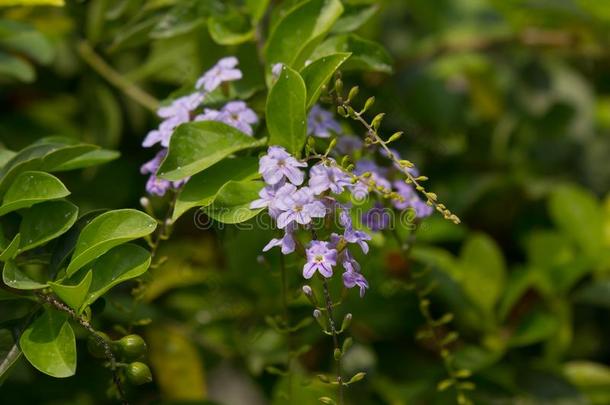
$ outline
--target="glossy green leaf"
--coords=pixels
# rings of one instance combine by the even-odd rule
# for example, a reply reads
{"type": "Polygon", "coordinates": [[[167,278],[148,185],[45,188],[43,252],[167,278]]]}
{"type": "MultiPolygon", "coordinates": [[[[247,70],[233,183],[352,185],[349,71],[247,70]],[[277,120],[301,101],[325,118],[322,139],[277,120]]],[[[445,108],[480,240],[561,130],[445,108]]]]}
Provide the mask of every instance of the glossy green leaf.
{"type": "Polygon", "coordinates": [[[150,265],[151,260],[150,253],[145,249],[135,244],[127,243],[113,248],[106,253],[87,267],[87,274],[82,271],[74,278],[80,283],[88,274],[92,274],[92,279],[84,301],[81,306],[81,310],[90,305],[114,286],[118,284],[141,275],[147,270],[150,265]]]}
{"type": "Polygon", "coordinates": [[[87,144],[77,144],[73,145],[68,145],[59,149],[52,151],[44,156],[41,163],[40,170],[50,172],[67,161],[74,159],[82,155],[100,149],[96,146],[87,144]]]}
{"type": "Polygon", "coordinates": [[[243,222],[257,215],[263,209],[250,209],[249,206],[252,201],[258,198],[258,194],[264,185],[261,181],[242,181],[240,182],[230,181],[223,186],[219,191],[213,203],[202,209],[206,214],[218,222],[233,224],[243,222]]]}
{"type": "Polygon", "coordinates": [[[295,71],[288,67],[284,66],[280,75],[270,91],[267,99],[266,112],[267,127],[270,135],[269,142],[272,145],[279,145],[284,147],[292,154],[299,155],[305,142],[307,129],[306,118],[306,104],[307,94],[305,84],[300,75],[295,71]]]}
{"type": "Polygon", "coordinates": [[[226,159],[193,176],[183,188],[178,196],[171,219],[174,221],[191,208],[196,207],[205,207],[213,202],[220,188],[229,181],[233,180],[235,181],[250,180],[257,177],[258,159],[251,157],[241,157],[233,159],[226,159]]]}
{"type": "Polygon", "coordinates": [[[74,310],[78,311],[87,296],[89,292],[92,281],[92,270],[85,273],[85,277],[80,280],[78,284],[70,285],[66,285],[49,281],[49,285],[55,294],[64,302],[74,310]]]}
{"type": "Polygon", "coordinates": [[[341,34],[328,39],[317,48],[314,53],[314,58],[318,58],[339,52],[347,52],[352,54],[351,58],[341,68],[347,70],[351,69],[356,70],[374,71],[388,73],[393,72],[393,62],[391,57],[382,45],[372,41],[365,39],[353,34],[341,34]]]}
{"type": "Polygon", "coordinates": [[[265,145],[266,139],[256,139],[245,134],[231,126],[220,122],[210,121],[202,121],[184,124],[178,127],[174,132],[171,138],[168,154],[162,164],[158,173],[161,178],[174,181],[180,180],[202,171],[232,154],[241,150],[265,145]]]}
{"type": "Polygon", "coordinates": [[[69,230],[76,221],[78,214],[78,207],[64,200],[59,200],[40,203],[32,207],[23,214],[23,219],[20,225],[19,231],[21,235],[20,252],[32,249],[60,236],[69,230]]]}
{"type": "Polygon", "coordinates": [[[362,4],[346,5],[344,12],[334,25],[331,31],[333,33],[348,33],[356,30],[362,26],[376,14],[379,8],[379,4],[362,4]]]}
{"type": "Polygon", "coordinates": [[[582,188],[575,186],[562,186],[554,190],[550,195],[549,206],[550,215],[557,226],[564,232],[565,236],[574,242],[586,253],[592,256],[597,256],[603,251],[603,226],[604,220],[602,208],[592,193],[582,188]]]}
{"type": "Polygon", "coordinates": [[[38,282],[29,277],[28,275],[21,271],[14,261],[10,260],[4,263],[4,267],[2,272],[3,282],[10,287],[17,289],[24,290],[32,290],[41,289],[47,287],[47,284],[38,282]]]}
{"type": "Polygon", "coordinates": [[[5,262],[15,257],[19,249],[20,244],[21,240],[21,235],[17,234],[9,244],[4,249],[0,255],[0,261],[5,262]]]}
{"type": "Polygon", "coordinates": [[[16,152],[6,149],[0,148],[0,168],[5,166],[16,154],[16,152]]]}
{"type": "Polygon", "coordinates": [[[491,314],[505,286],[506,270],[503,256],[499,248],[493,240],[484,234],[476,234],[467,240],[463,247],[461,252],[459,272],[457,276],[460,277],[458,281],[470,299],[474,303],[487,314],[491,314]]]}
{"type": "Polygon", "coordinates": [[[108,251],[112,248],[128,241],[143,237],[153,232],[158,222],[143,212],[131,209],[123,209],[121,210],[109,211],[98,216],[85,226],[80,234],[70,263],[67,269],[68,278],[85,265],[108,251]]]}
{"type": "Polygon", "coordinates": [[[14,181],[5,194],[0,211],[0,216],[9,212],[24,208],[30,207],[35,204],[44,201],[62,198],[70,194],[70,193],[60,180],[53,176],[44,172],[31,171],[24,172],[17,176],[14,181]]]}
{"type": "Polygon", "coordinates": [[[51,171],[55,172],[79,169],[103,164],[116,159],[120,156],[120,153],[115,151],[103,149],[97,149],[80,155],[64,162],[52,168],[51,171]]]}
{"type": "Polygon", "coordinates": [[[335,53],[316,60],[301,70],[301,76],[306,85],[307,95],[306,108],[311,107],[318,99],[322,90],[323,86],[327,84],[337,69],[350,57],[350,53],[335,53]]]}
{"type": "Polygon", "coordinates": [[[343,6],[339,0],[308,0],[300,3],[287,12],[277,24],[270,34],[265,52],[267,64],[271,66],[277,63],[281,63],[299,70],[304,64],[317,44],[322,40],[324,36],[331,28],[343,11],[343,6]]]}
{"type": "Polygon", "coordinates": [[[76,368],[76,351],[75,336],[72,328],[68,322],[68,315],[46,308],[42,315],[33,322],[22,334],[19,341],[21,349],[29,362],[40,371],[51,376],[58,378],[64,378],[74,375],[76,368]]]}
{"type": "Polygon", "coordinates": [[[52,256],[49,265],[49,274],[52,276],[56,275],[59,269],[66,264],[69,258],[74,251],[80,234],[83,228],[88,224],[96,217],[101,214],[109,210],[102,209],[90,211],[80,217],[71,228],[70,230],[59,238],[54,248],[52,256]]]}
{"type": "Polygon", "coordinates": [[[244,16],[235,12],[220,16],[213,16],[208,19],[208,29],[211,37],[217,44],[224,45],[238,45],[254,39],[254,28],[250,25],[250,21],[244,16]]]}

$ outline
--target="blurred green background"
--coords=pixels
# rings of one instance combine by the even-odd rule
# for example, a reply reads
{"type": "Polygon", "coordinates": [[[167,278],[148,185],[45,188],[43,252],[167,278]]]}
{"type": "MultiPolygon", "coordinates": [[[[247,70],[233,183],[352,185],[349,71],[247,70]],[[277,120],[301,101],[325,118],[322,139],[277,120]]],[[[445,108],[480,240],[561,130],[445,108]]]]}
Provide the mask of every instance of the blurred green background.
{"type": "MultiPolygon", "coordinates": [[[[431,295],[433,314],[454,313],[450,328],[461,335],[450,346],[458,365],[472,371],[476,390],[470,395],[477,404],[610,404],[610,324],[610,2],[603,0],[345,0],[351,9],[377,11],[358,33],[385,46],[393,59],[394,73],[346,73],[344,81],[361,86],[361,94],[377,96],[376,112],[386,112],[386,132],[406,131],[397,148],[430,178],[430,187],[463,221],[458,227],[435,215],[420,226],[410,262],[403,262],[393,241],[375,237],[373,253],[361,263],[372,287],[363,300],[352,294],[340,310],[355,314],[351,333],[355,343],[345,360],[346,374],[366,370],[369,376],[349,391],[354,404],[447,404],[456,401],[451,390],[439,393],[435,387],[445,374],[441,358],[428,339],[415,339],[424,324],[414,293],[406,288],[405,275],[416,268],[425,268],[437,286],[431,295]]],[[[226,3],[211,0],[191,1],[92,0],[69,2],[63,7],[0,7],[0,142],[14,151],[43,136],[65,135],[121,151],[122,157],[108,165],[62,176],[78,204],[88,209],[138,207],[145,185],[138,167],[153,155],[139,146],[146,132],[157,125],[156,116],[92,69],[91,48],[123,77],[160,99],[189,84],[224,54],[237,54],[245,71],[257,63],[253,45],[224,48],[214,43],[204,21],[211,14],[223,14],[226,3]]],[[[104,308],[102,329],[121,334],[120,325],[130,325],[147,339],[155,382],[128,393],[135,403],[285,404],[279,392],[289,381],[265,370],[287,356],[283,338],[265,323],[265,317],[280,313],[278,272],[256,260],[269,235],[230,228],[201,231],[187,214],[179,222],[172,241],[162,246],[169,262],[146,277],[143,301],[133,308],[129,288],[114,291],[104,308]]],[[[46,377],[23,363],[0,389],[0,403],[103,404],[109,375],[82,347],[77,375],[64,381],[46,377]]],[[[310,345],[300,358],[300,373],[290,381],[299,404],[313,404],[326,389],[312,377],[316,370],[330,370],[331,343],[313,324],[294,336],[299,345],[310,345]]],[[[294,300],[290,311],[294,319],[310,318],[310,307],[302,297],[294,300]]],[[[296,263],[291,267],[290,282],[297,296],[302,280],[296,263]]],[[[0,321],[12,317],[7,308],[0,307],[0,321]]],[[[251,104],[259,111],[265,109],[255,94],[251,104]]],[[[160,216],[166,202],[154,200],[160,216]]]]}

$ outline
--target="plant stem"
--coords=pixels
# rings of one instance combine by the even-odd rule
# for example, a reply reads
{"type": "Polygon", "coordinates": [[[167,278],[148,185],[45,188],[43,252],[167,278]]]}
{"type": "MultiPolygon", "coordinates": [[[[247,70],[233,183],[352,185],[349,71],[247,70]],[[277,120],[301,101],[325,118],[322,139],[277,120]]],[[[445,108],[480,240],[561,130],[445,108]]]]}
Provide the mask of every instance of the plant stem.
{"type": "Polygon", "coordinates": [[[284,255],[282,253],[280,257],[281,289],[284,324],[286,331],[286,343],[288,351],[287,371],[288,375],[288,400],[290,401],[292,397],[292,374],[291,370],[292,366],[292,352],[293,348],[292,339],[292,333],[290,329],[290,319],[287,295],[288,297],[288,285],[284,255]]]}
{"type": "Polygon", "coordinates": [[[77,50],[82,59],[93,69],[111,84],[141,105],[153,112],[157,110],[160,102],[155,98],[137,86],[113,68],[100,57],[88,43],[84,40],[77,44],[77,50]]]}
{"type": "Polygon", "coordinates": [[[52,306],[58,310],[67,313],[71,318],[77,322],[93,336],[104,349],[105,355],[110,364],[113,380],[118,392],[120,401],[124,405],[128,405],[119,375],[117,371],[117,361],[108,342],[96,331],[86,319],[79,315],[72,309],[54,297],[53,296],[41,293],[36,293],[40,300],[52,306]]]}
{"type": "Polygon", "coordinates": [[[326,278],[322,277],[323,288],[323,292],[325,299],[327,317],[333,340],[334,349],[333,356],[336,361],[336,372],[337,376],[336,379],[338,386],[338,404],[343,405],[344,403],[343,382],[342,377],[341,356],[335,356],[335,351],[340,350],[337,331],[333,317],[333,312],[332,307],[333,305],[328,286],[328,282],[326,278]]]}

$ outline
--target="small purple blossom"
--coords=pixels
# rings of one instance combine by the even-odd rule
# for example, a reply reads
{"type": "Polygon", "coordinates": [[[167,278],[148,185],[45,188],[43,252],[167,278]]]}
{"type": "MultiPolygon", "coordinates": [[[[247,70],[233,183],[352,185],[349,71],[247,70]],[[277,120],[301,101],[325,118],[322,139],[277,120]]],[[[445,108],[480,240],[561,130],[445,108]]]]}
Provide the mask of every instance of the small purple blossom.
{"type": "Polygon", "coordinates": [[[357,137],[349,135],[344,135],[337,138],[337,143],[334,149],[339,153],[345,155],[353,155],[356,151],[361,150],[364,144],[361,139],[357,137]]]}
{"type": "Polygon", "coordinates": [[[212,92],[224,82],[238,80],[242,78],[242,72],[238,69],[236,67],[239,63],[237,58],[232,56],[220,59],[212,68],[205,72],[203,76],[198,79],[196,83],[196,88],[208,92],[212,92]]]}
{"type": "Polygon", "coordinates": [[[156,174],[167,151],[164,149],[157,153],[157,155],[151,160],[142,165],[140,169],[141,174],[150,175],[145,187],[148,194],[152,195],[163,196],[169,189],[177,189],[186,183],[187,179],[175,182],[170,181],[158,178],[156,174]]]}
{"type": "Polygon", "coordinates": [[[354,230],[350,225],[345,231],[343,236],[345,240],[349,243],[353,243],[358,244],[361,248],[364,254],[367,254],[369,250],[369,245],[365,242],[371,240],[371,236],[365,232],[358,230],[354,230]]]}
{"type": "Polygon", "coordinates": [[[329,165],[323,163],[319,163],[311,168],[310,173],[309,186],[315,194],[320,194],[329,189],[332,193],[339,194],[344,191],[344,187],[351,185],[351,179],[349,175],[333,164],[329,165]]]}
{"type": "Polygon", "coordinates": [[[341,133],[341,126],[333,117],[332,113],[323,109],[318,105],[314,105],[308,115],[308,134],[322,138],[329,138],[331,135],[331,131],[335,133],[341,133]]]}
{"type": "Polygon", "coordinates": [[[365,294],[367,288],[368,290],[369,286],[367,281],[361,273],[354,271],[348,270],[343,273],[343,282],[346,288],[350,289],[354,287],[358,286],[360,290],[360,295],[361,299],[365,294]]]}
{"type": "Polygon", "coordinates": [[[278,183],[273,185],[268,185],[259,192],[259,199],[253,201],[249,204],[251,209],[268,208],[270,216],[275,219],[281,212],[276,206],[276,201],[284,196],[294,193],[297,187],[289,183],[285,184],[283,180],[278,183]]]}
{"type": "Polygon", "coordinates": [[[221,112],[217,110],[205,108],[203,114],[200,114],[194,117],[193,121],[221,121],[221,112]]]}
{"type": "Polygon", "coordinates": [[[259,162],[259,172],[263,177],[266,183],[273,185],[279,182],[285,177],[292,183],[296,185],[302,184],[304,179],[304,174],[300,168],[301,167],[307,167],[306,163],[300,162],[286,151],[283,147],[277,146],[270,146],[266,155],[262,156],[259,162]]]}
{"type": "Polygon", "coordinates": [[[227,103],[222,109],[219,116],[219,120],[238,129],[248,135],[252,136],[253,134],[252,126],[258,122],[258,118],[255,112],[249,108],[245,102],[241,101],[233,101],[227,103]]]}
{"type": "Polygon", "coordinates": [[[193,93],[173,100],[169,105],[159,108],[157,112],[158,116],[164,119],[157,129],[150,131],[145,138],[142,144],[143,147],[147,148],[159,143],[164,147],[168,147],[171,136],[175,128],[181,124],[190,121],[191,112],[197,108],[203,100],[204,96],[199,93],[193,93]]]}
{"type": "Polygon", "coordinates": [[[280,246],[282,254],[286,255],[292,253],[295,249],[295,242],[293,233],[296,229],[296,225],[288,225],[285,229],[285,235],[281,238],[273,238],[263,249],[263,253],[269,250],[273,247],[280,246]]]}
{"type": "Polygon", "coordinates": [[[315,199],[313,192],[307,187],[303,187],[290,194],[285,195],[280,198],[276,198],[275,206],[282,211],[277,218],[277,223],[279,228],[284,228],[293,221],[303,225],[310,223],[313,218],[323,218],[326,214],[326,209],[324,205],[321,201],[315,199]]]}
{"type": "Polygon", "coordinates": [[[327,278],[331,277],[333,273],[333,268],[336,264],[337,256],[337,250],[330,247],[328,242],[312,240],[309,247],[306,251],[307,261],[303,268],[303,277],[309,279],[318,271],[323,276],[327,278]]]}
{"type": "Polygon", "coordinates": [[[362,221],[368,228],[376,232],[388,228],[390,221],[390,216],[386,209],[381,203],[376,203],[375,206],[363,214],[362,221]]]}

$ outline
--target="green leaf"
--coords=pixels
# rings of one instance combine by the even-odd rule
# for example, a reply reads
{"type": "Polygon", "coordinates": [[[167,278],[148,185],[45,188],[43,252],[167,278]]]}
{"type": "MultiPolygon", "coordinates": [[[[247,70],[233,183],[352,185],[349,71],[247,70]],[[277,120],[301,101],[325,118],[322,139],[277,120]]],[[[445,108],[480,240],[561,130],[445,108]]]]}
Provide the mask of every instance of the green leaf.
{"type": "Polygon", "coordinates": [[[322,40],[324,36],[331,28],[343,11],[343,6],[339,0],[310,0],[299,3],[285,14],[272,31],[268,40],[265,52],[267,64],[271,66],[277,63],[281,63],[299,70],[304,64],[317,44],[322,40]]]}
{"type": "Polygon", "coordinates": [[[0,20],[0,46],[26,55],[37,62],[43,64],[47,64],[52,61],[54,54],[54,48],[48,39],[41,33],[37,31],[30,26],[16,21],[6,20],[0,20]]]}
{"type": "Polygon", "coordinates": [[[9,244],[2,252],[0,255],[0,261],[5,262],[8,260],[13,259],[16,255],[18,251],[21,239],[21,235],[17,234],[9,244]]]}
{"type": "Polygon", "coordinates": [[[103,164],[116,159],[120,156],[120,152],[104,149],[96,149],[66,161],[50,169],[50,171],[57,172],[84,168],[103,164]]]}
{"type": "Polygon", "coordinates": [[[261,181],[244,181],[238,182],[234,181],[230,181],[223,186],[219,191],[213,203],[202,209],[206,214],[218,222],[233,224],[243,222],[257,215],[263,209],[258,209],[254,210],[249,208],[250,203],[254,200],[258,198],[258,194],[264,185],[261,181]]]}
{"type": "Polygon", "coordinates": [[[168,180],[177,181],[193,175],[204,170],[228,156],[240,150],[265,145],[266,139],[256,139],[245,134],[231,126],[220,122],[210,121],[202,121],[183,124],[174,131],[170,142],[169,151],[158,172],[159,177],[168,180]]]}
{"type": "Polygon", "coordinates": [[[356,30],[366,23],[368,20],[376,14],[379,8],[379,4],[356,4],[352,5],[346,5],[344,13],[338,20],[333,27],[331,31],[333,33],[348,33],[356,30]]]}
{"type": "Polygon", "coordinates": [[[0,149],[0,167],[4,167],[16,154],[16,152],[7,149],[1,148],[0,149]]]}
{"type": "Polygon", "coordinates": [[[2,274],[3,278],[3,282],[8,286],[16,289],[25,290],[32,290],[41,289],[47,287],[47,283],[41,283],[34,280],[27,275],[21,271],[14,261],[10,260],[4,264],[4,266],[2,274]]]}
{"type": "Polygon", "coordinates": [[[541,310],[533,310],[526,314],[511,337],[508,345],[515,347],[518,346],[527,346],[553,337],[556,333],[559,327],[559,321],[555,315],[541,310]]]}
{"type": "Polygon", "coordinates": [[[32,65],[21,57],[16,56],[0,51],[0,77],[6,75],[27,83],[34,81],[36,74],[32,65]]]}
{"type": "Polygon", "coordinates": [[[208,19],[208,29],[211,37],[217,44],[224,45],[238,45],[251,40],[254,38],[254,28],[250,25],[250,21],[245,16],[235,12],[230,13],[219,16],[213,16],[208,19]]]}
{"type": "Polygon", "coordinates": [[[76,221],[78,214],[78,207],[64,200],[46,202],[33,206],[23,214],[23,219],[20,225],[19,231],[21,235],[21,240],[19,252],[25,251],[41,245],[63,234],[69,230],[76,221]]]}
{"type": "Polygon", "coordinates": [[[49,285],[55,294],[64,302],[74,310],[78,311],[88,294],[92,280],[92,271],[88,271],[78,284],[70,285],[66,285],[49,281],[49,285]]]}
{"type": "Polygon", "coordinates": [[[253,23],[256,23],[262,19],[267,9],[270,0],[245,0],[245,4],[251,16],[253,23]]]}
{"type": "Polygon", "coordinates": [[[30,207],[35,204],[40,202],[67,197],[70,193],[60,180],[53,176],[44,172],[30,171],[21,173],[14,181],[5,194],[2,205],[0,208],[0,215],[4,215],[9,212],[20,209],[30,207]]]}
{"type": "Polygon", "coordinates": [[[557,226],[564,232],[565,236],[569,238],[579,246],[589,256],[596,257],[603,251],[604,247],[603,227],[604,219],[603,211],[599,203],[592,193],[580,187],[574,186],[560,186],[551,193],[549,201],[549,209],[551,217],[557,226]]]}
{"type": "Polygon", "coordinates": [[[50,152],[42,158],[40,169],[42,171],[55,171],[54,169],[69,160],[74,159],[82,155],[100,149],[96,146],[87,144],[76,144],[74,145],[68,145],[59,149],[50,152]]]}
{"type": "Polygon", "coordinates": [[[44,373],[57,378],[62,378],[71,376],[75,374],[76,366],[76,351],[75,336],[73,330],[68,322],[68,315],[49,309],[45,309],[42,315],[33,322],[22,334],[19,341],[21,349],[28,360],[35,368],[44,373]]]}
{"type": "Polygon", "coordinates": [[[220,188],[230,180],[238,181],[255,179],[257,177],[258,159],[251,157],[241,157],[233,159],[226,159],[195,175],[190,179],[180,192],[177,199],[172,216],[172,221],[174,221],[191,208],[196,207],[205,207],[213,202],[220,188]]]}
{"type": "Polygon", "coordinates": [[[8,375],[9,371],[16,362],[21,357],[21,351],[16,343],[10,330],[4,329],[0,329],[0,387],[8,375]]]}
{"type": "Polygon", "coordinates": [[[475,234],[466,241],[461,251],[460,270],[458,274],[459,282],[470,299],[474,303],[487,314],[491,314],[505,286],[506,271],[504,260],[502,253],[494,241],[484,234],[475,234]]]}
{"type": "Polygon", "coordinates": [[[150,253],[145,249],[135,244],[127,243],[113,248],[106,253],[90,265],[90,269],[86,273],[81,270],[75,278],[76,282],[81,282],[92,273],[92,279],[85,299],[81,306],[81,310],[90,305],[114,286],[118,284],[141,275],[148,269],[151,261],[150,253]]]}
{"type": "Polygon", "coordinates": [[[298,73],[288,67],[284,66],[280,75],[277,81],[271,89],[267,98],[266,111],[267,126],[270,136],[269,143],[272,145],[279,145],[284,147],[292,154],[299,155],[302,148],[305,142],[307,129],[306,118],[306,104],[307,94],[304,81],[298,73]]]}
{"type": "Polygon", "coordinates": [[[109,210],[103,209],[99,209],[88,212],[80,217],[71,228],[70,230],[59,238],[57,243],[54,248],[52,256],[49,265],[49,274],[54,276],[58,271],[68,260],[75,248],[80,234],[83,228],[88,224],[96,217],[101,214],[109,210]]]}
{"type": "Polygon", "coordinates": [[[563,364],[563,373],[571,383],[581,388],[594,388],[592,387],[606,388],[610,386],[610,367],[602,364],[584,360],[573,360],[563,364]]]}
{"type": "Polygon", "coordinates": [[[351,58],[341,68],[345,70],[357,70],[374,71],[386,73],[391,73],[393,70],[393,62],[391,57],[382,45],[372,41],[367,40],[353,34],[344,34],[330,38],[323,43],[315,50],[313,57],[318,58],[339,52],[348,52],[352,54],[351,58]]]}
{"type": "Polygon", "coordinates": [[[68,278],[85,265],[108,251],[112,248],[125,242],[149,235],[155,230],[157,223],[154,219],[142,212],[131,209],[123,209],[106,212],[98,216],[85,226],[80,234],[70,263],[66,271],[68,278]]]}
{"type": "Polygon", "coordinates": [[[318,99],[324,85],[326,85],[338,68],[350,57],[350,53],[334,53],[316,60],[301,70],[301,75],[306,86],[307,94],[306,108],[311,107],[318,99]]]}

